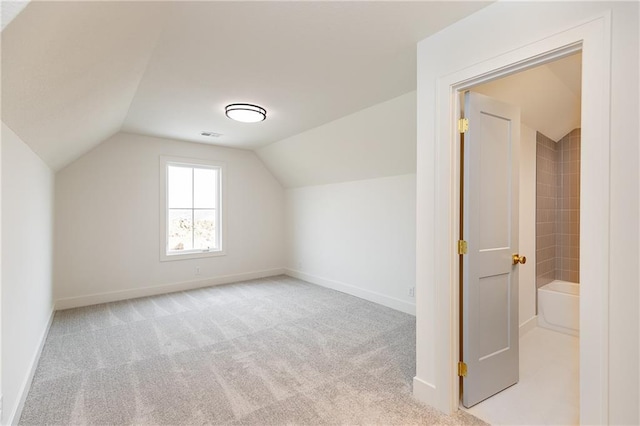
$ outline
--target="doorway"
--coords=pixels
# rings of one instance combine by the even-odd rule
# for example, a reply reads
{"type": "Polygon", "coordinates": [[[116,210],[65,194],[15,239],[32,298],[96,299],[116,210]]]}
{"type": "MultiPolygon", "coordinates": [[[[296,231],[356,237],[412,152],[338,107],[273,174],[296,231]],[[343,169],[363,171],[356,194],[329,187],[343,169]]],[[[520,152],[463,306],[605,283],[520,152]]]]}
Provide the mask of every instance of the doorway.
{"type": "MultiPolygon", "coordinates": [[[[469,100],[489,98],[520,110],[520,142],[514,146],[514,170],[520,169],[518,184],[513,193],[520,196],[518,217],[514,220],[518,235],[514,236],[513,253],[528,257],[528,262],[506,269],[516,282],[509,291],[498,292],[496,276],[461,286],[460,357],[471,371],[473,361],[480,372],[461,378],[461,406],[471,407],[466,410],[490,423],[505,424],[520,423],[524,420],[536,424],[561,423],[579,423],[579,345],[576,337],[579,319],[578,298],[563,296],[548,303],[547,287],[557,288],[562,280],[575,282],[575,289],[579,288],[579,151],[581,89],[581,53],[579,52],[487,83],[471,87],[465,96],[468,104],[469,100]],[[488,355],[481,358],[481,363],[469,358],[476,353],[464,345],[483,345],[471,339],[463,327],[478,328],[477,323],[491,321],[489,338],[493,339],[502,322],[493,315],[477,315],[483,307],[473,306],[474,292],[483,287],[486,282],[492,304],[504,293],[504,306],[492,306],[503,317],[514,309],[518,311],[513,319],[511,336],[504,334],[498,354],[503,357],[510,351],[515,353],[515,367],[502,358],[499,367],[490,373],[489,363],[481,369],[479,364],[488,363],[488,355]],[[542,314],[537,300],[538,288],[543,296],[542,314]],[[508,294],[518,299],[512,309],[507,299],[508,294]],[[475,315],[473,322],[465,321],[465,315],[475,315]],[[477,389],[485,389],[484,394],[478,395],[477,389]],[[576,307],[563,306],[567,301],[576,307]]],[[[479,142],[486,144],[488,150],[494,142],[479,140],[477,133],[465,150],[461,147],[462,158],[473,164],[472,147],[479,142]]],[[[495,190],[507,179],[500,178],[478,191],[495,200],[495,190]]],[[[462,264],[472,267],[474,254],[469,248],[469,255],[461,255],[462,264]]],[[[490,169],[499,169],[504,161],[492,157],[487,161],[490,169]]],[[[461,217],[474,217],[461,196],[461,217]]],[[[474,238],[467,231],[468,224],[460,223],[463,239],[474,238]]],[[[464,186],[460,193],[466,193],[470,184],[480,185],[461,176],[464,186]]],[[[473,279],[474,274],[460,273],[461,279],[473,279]]],[[[468,132],[460,137],[473,136],[468,132]]]]}
{"type": "Polygon", "coordinates": [[[477,31],[477,38],[467,38],[466,55],[458,55],[456,48],[463,36],[476,33],[476,26],[463,25],[455,26],[433,38],[424,40],[418,47],[418,105],[417,242],[416,301],[417,311],[416,376],[414,380],[414,395],[420,400],[446,412],[458,411],[459,397],[457,366],[459,359],[459,314],[458,299],[459,257],[457,253],[459,210],[457,189],[459,185],[459,153],[456,142],[458,138],[455,124],[459,109],[457,94],[465,89],[583,50],[582,154],[581,182],[591,190],[582,194],[581,283],[580,311],[590,313],[581,316],[580,363],[580,420],[586,423],[606,423],[608,418],[609,282],[610,251],[609,247],[610,189],[610,80],[611,48],[609,43],[611,14],[599,9],[582,22],[575,14],[541,31],[535,31],[527,20],[517,19],[518,25],[503,28],[502,39],[487,44],[483,31],[477,31]],[[439,61],[428,61],[437,56],[439,61]]]}

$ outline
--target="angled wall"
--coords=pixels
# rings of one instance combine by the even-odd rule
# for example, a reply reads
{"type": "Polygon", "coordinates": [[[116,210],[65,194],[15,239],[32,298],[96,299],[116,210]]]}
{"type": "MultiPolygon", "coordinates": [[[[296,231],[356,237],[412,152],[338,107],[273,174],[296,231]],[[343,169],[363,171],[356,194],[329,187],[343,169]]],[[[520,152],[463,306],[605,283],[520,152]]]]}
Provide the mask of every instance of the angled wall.
{"type": "Polygon", "coordinates": [[[413,91],[346,116],[321,126],[269,145],[256,152],[285,188],[336,183],[415,173],[416,109],[416,93],[413,91]]]}
{"type": "MultiPolygon", "coordinates": [[[[45,2],[35,1],[29,3],[2,32],[2,120],[16,132],[53,170],[57,171],[120,130],[141,80],[167,14],[169,2],[45,2]]],[[[20,2],[2,2],[3,13],[7,3],[20,2]]]]}
{"type": "Polygon", "coordinates": [[[373,106],[260,149],[258,154],[285,187],[286,261],[287,273],[305,280],[373,301],[412,314],[416,312],[412,293],[415,283],[415,91],[401,96],[373,106]]]}

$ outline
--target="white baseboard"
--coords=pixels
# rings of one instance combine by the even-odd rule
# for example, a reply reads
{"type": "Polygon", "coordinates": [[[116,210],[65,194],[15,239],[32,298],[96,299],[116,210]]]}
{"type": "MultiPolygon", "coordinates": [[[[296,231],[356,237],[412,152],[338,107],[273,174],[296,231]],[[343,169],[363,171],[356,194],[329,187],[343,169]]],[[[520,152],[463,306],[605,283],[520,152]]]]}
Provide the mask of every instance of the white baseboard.
{"type": "Polygon", "coordinates": [[[36,371],[40,357],[54,317],[55,312],[55,308],[52,307],[50,315],[46,325],[42,334],[41,333],[40,341],[35,353],[33,354],[27,375],[20,389],[18,401],[8,419],[8,425],[17,425],[19,421],[36,371]]]}
{"type": "Polygon", "coordinates": [[[537,316],[538,322],[537,320],[537,325],[543,328],[555,331],[561,333],[573,336],[579,337],[579,330],[577,329],[569,328],[552,324],[546,321],[543,315],[537,316]]]}
{"type": "Polygon", "coordinates": [[[436,405],[436,390],[435,386],[417,377],[413,377],[413,396],[419,401],[432,407],[436,405]]]}
{"type": "Polygon", "coordinates": [[[522,337],[530,331],[534,329],[538,326],[537,317],[537,315],[535,315],[529,319],[519,326],[519,335],[520,339],[522,337]]]}
{"type": "Polygon", "coordinates": [[[257,279],[272,276],[281,275],[286,272],[282,267],[273,269],[230,275],[209,278],[148,287],[95,294],[82,296],[58,299],[55,305],[56,310],[66,309],[124,300],[188,290],[216,285],[227,284],[246,280],[257,279]]]}
{"type": "Polygon", "coordinates": [[[396,310],[410,314],[415,316],[416,308],[415,303],[411,303],[382,294],[341,282],[320,277],[292,269],[286,268],[284,273],[290,276],[307,281],[314,284],[329,288],[358,297],[396,310]]]}

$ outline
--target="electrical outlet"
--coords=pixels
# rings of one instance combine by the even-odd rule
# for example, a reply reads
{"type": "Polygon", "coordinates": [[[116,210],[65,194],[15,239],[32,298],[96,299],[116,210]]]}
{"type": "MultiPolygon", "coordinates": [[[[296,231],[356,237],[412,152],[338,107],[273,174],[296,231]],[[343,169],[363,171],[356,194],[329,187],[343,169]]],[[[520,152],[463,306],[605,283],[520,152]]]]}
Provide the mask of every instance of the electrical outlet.
{"type": "Polygon", "coordinates": [[[200,267],[198,266],[196,266],[194,270],[195,275],[198,276],[200,275],[200,267]]]}
{"type": "Polygon", "coordinates": [[[411,297],[415,297],[415,287],[410,287],[408,290],[408,295],[411,297]]]}

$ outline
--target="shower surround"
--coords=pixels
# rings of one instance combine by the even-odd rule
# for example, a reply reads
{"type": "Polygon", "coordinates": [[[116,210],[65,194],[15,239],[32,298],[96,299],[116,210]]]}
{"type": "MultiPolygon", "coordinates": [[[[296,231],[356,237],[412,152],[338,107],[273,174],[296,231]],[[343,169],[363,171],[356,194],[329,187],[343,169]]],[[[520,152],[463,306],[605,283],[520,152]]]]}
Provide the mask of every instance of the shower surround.
{"type": "Polygon", "coordinates": [[[580,197],[580,129],[575,129],[556,142],[538,132],[537,137],[536,188],[536,287],[539,288],[555,280],[579,283],[580,197]]]}

